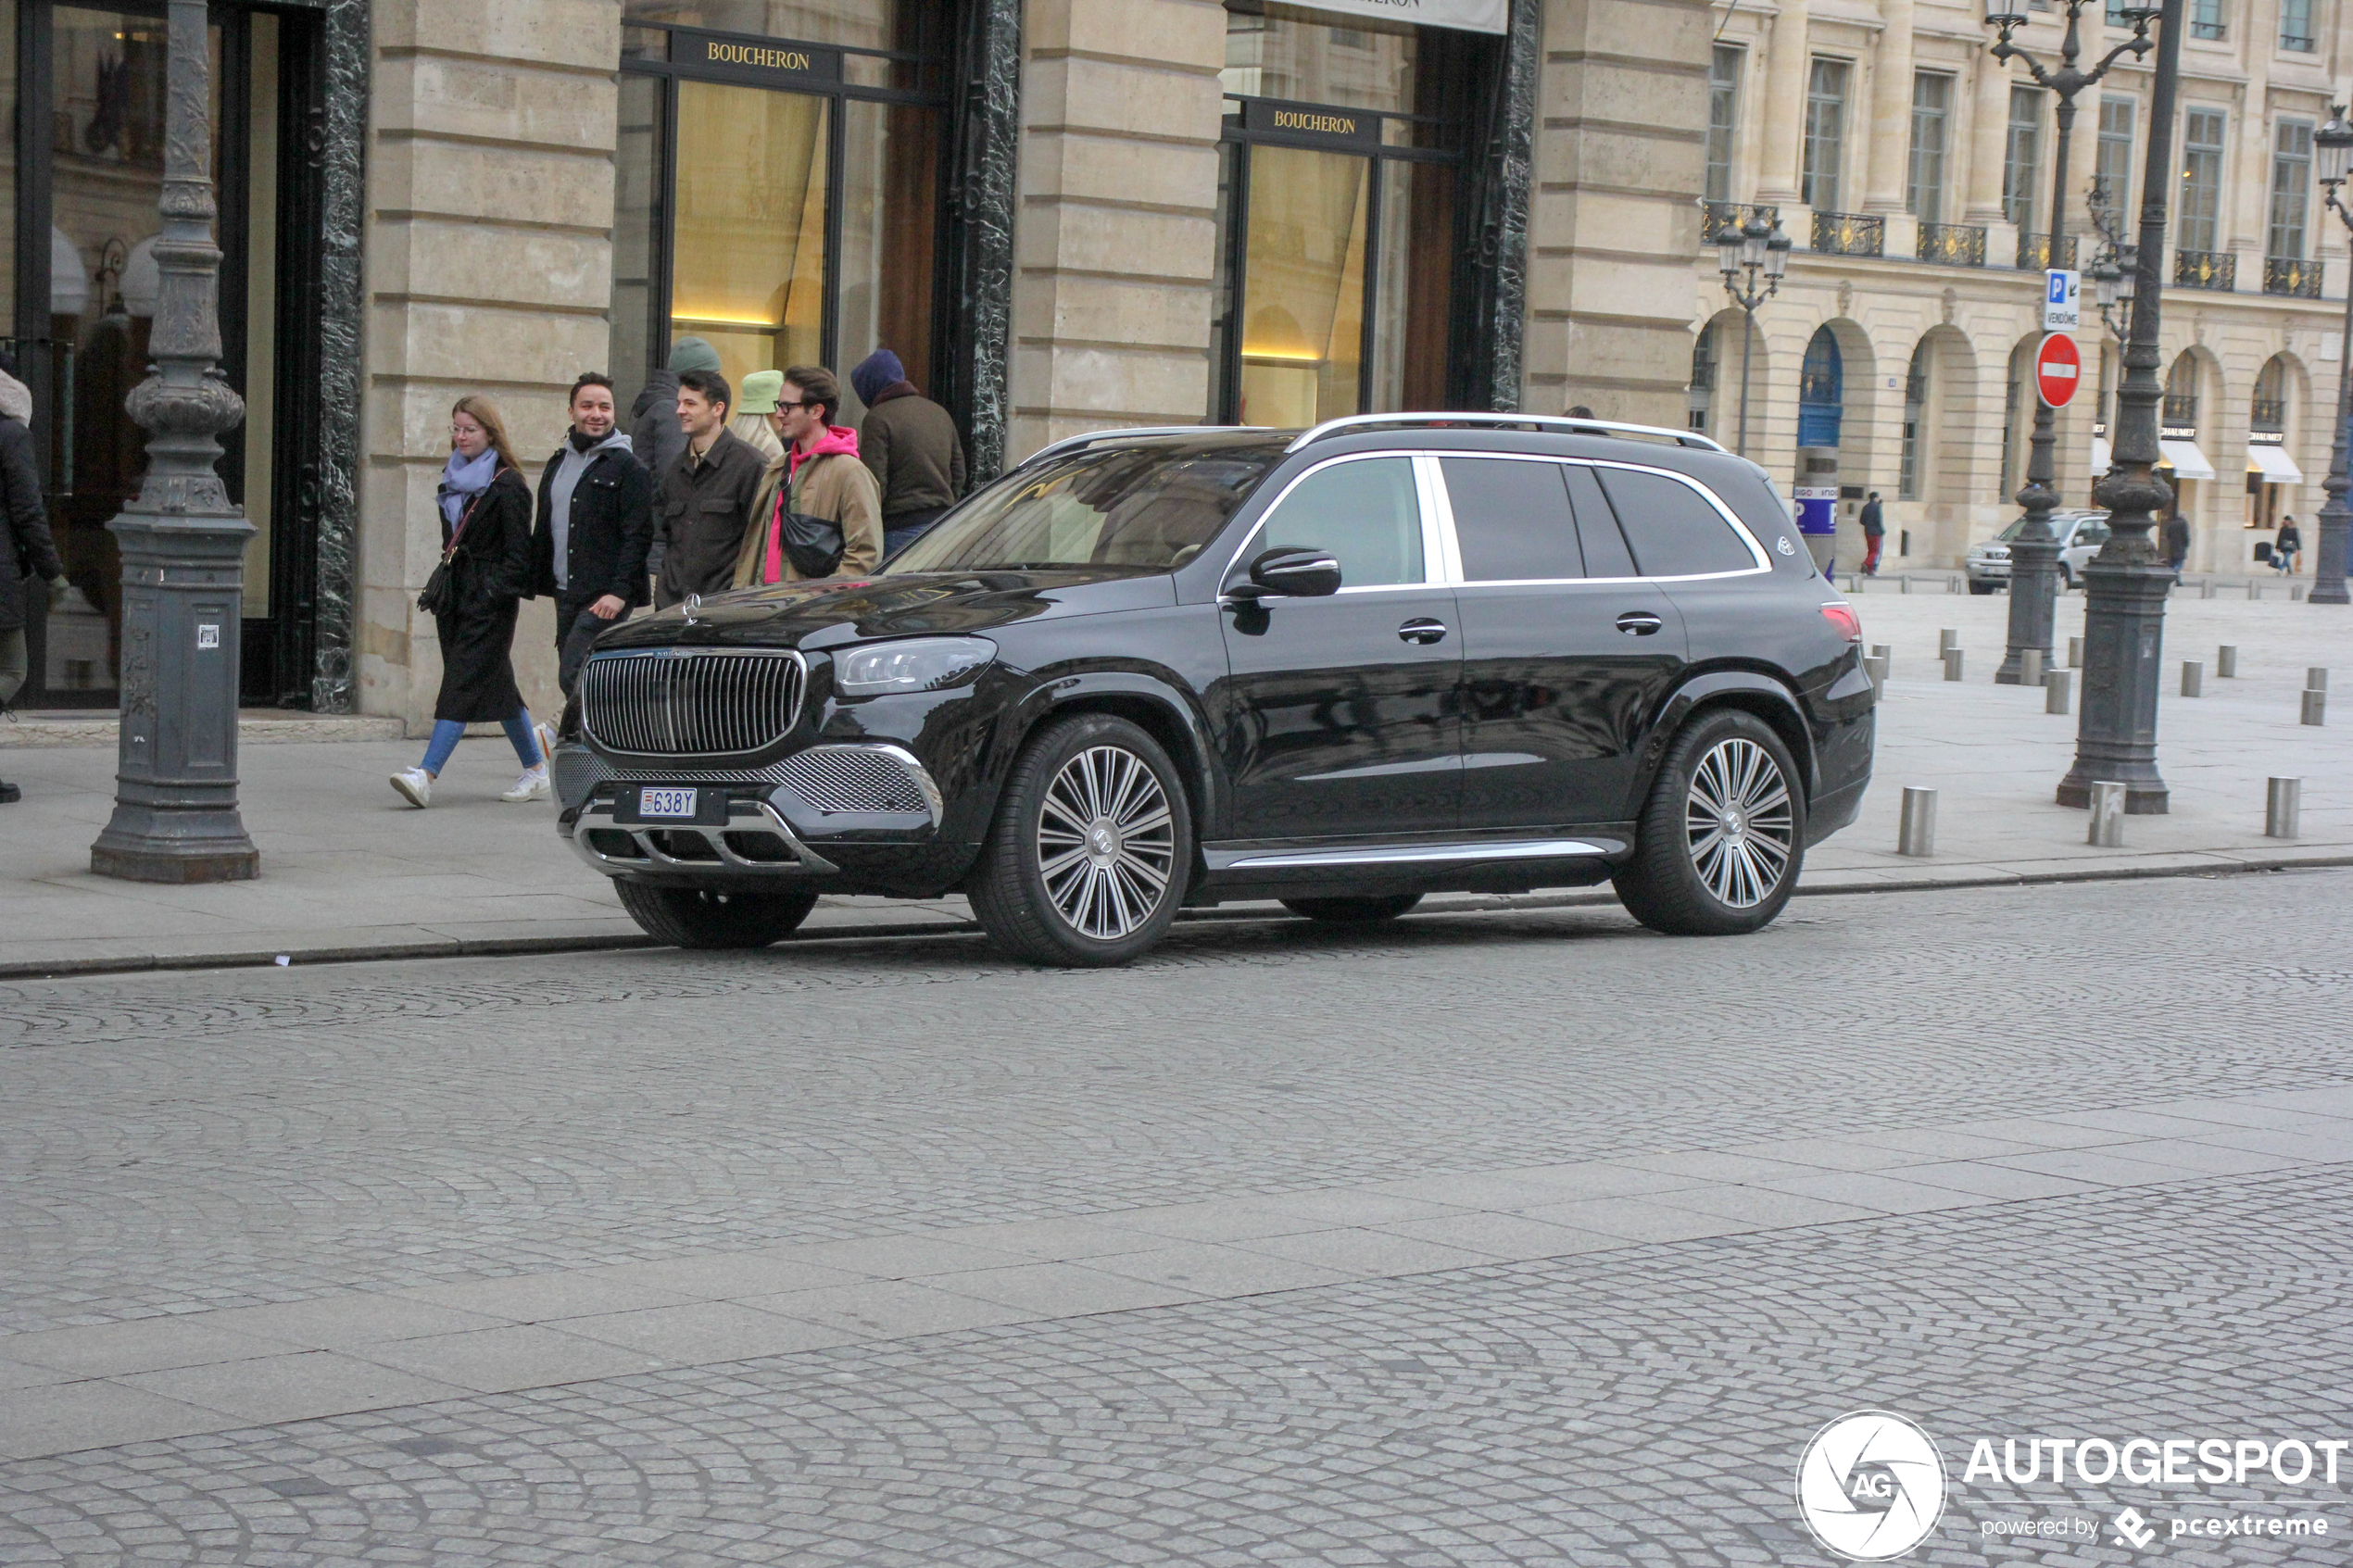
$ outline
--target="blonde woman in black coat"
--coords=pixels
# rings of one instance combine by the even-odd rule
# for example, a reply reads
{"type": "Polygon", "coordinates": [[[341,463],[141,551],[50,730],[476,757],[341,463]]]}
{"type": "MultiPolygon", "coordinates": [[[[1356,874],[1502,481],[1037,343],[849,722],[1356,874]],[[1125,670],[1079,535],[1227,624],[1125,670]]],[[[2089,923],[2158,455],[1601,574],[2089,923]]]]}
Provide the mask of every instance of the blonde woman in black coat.
{"type": "Polygon", "coordinates": [[[532,493],[514,459],[503,421],[490,400],[472,394],[456,401],[451,417],[452,451],[436,497],[445,551],[454,590],[451,612],[436,621],[444,671],[434,711],[435,723],[422,763],[392,775],[391,786],[419,809],[430,805],[432,786],[471,722],[499,722],[513,746],[524,771],[500,799],[516,802],[545,798],[550,794],[547,767],[512,671],[511,654],[520,601],[533,596],[532,493]]]}

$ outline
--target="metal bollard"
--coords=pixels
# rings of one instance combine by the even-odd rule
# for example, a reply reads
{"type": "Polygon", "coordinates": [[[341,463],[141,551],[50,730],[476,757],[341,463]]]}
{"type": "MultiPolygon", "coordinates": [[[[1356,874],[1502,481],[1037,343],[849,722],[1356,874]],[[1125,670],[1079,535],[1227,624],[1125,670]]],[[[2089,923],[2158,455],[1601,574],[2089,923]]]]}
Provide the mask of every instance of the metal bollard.
{"type": "Polygon", "coordinates": [[[2083,638],[2079,635],[2068,638],[2067,667],[2071,670],[2082,668],[2083,649],[2083,638]]]}
{"type": "Polygon", "coordinates": [[[1862,661],[1862,669],[1873,688],[1875,695],[1883,696],[1886,677],[1886,659],[1882,656],[1868,654],[1862,661]]]}
{"type": "Polygon", "coordinates": [[[2204,666],[2202,662],[2183,660],[2182,667],[2180,694],[2185,697],[2197,697],[2202,696],[2204,666]]]}
{"type": "Polygon", "coordinates": [[[2309,688],[2302,693],[2301,723],[2307,726],[2324,727],[2324,719],[2326,693],[2323,689],[2309,688]]]}
{"type": "Polygon", "coordinates": [[[2070,710],[2071,675],[2067,671],[2053,671],[2046,673],[2044,682],[2046,696],[2045,709],[2048,714],[2067,715],[2070,710]]]}
{"type": "Polygon", "coordinates": [[[2040,685],[2044,675],[2045,654],[2039,649],[2022,649],[2020,653],[2019,684],[2025,686],[2040,685]]]}
{"type": "Polygon", "coordinates": [[[2291,584],[2290,595],[2292,602],[2304,602],[2306,598],[2306,586],[2300,583],[2291,584]]]}
{"type": "Polygon", "coordinates": [[[2300,777],[2274,777],[2267,781],[2265,837],[2293,840],[2300,835],[2300,777]]]}
{"type": "Polygon", "coordinates": [[[2325,691],[2328,686],[2328,670],[2324,667],[2308,667],[2307,671],[2306,690],[2325,691]]]}
{"type": "Polygon", "coordinates": [[[1940,654],[1951,652],[1960,646],[1960,633],[1955,629],[1942,629],[1940,633],[1940,654]]]}
{"type": "Polygon", "coordinates": [[[2216,597],[2215,589],[2215,584],[2210,579],[2200,583],[2200,598],[2206,600],[2211,600],[2216,597]]]}
{"type": "Polygon", "coordinates": [[[1869,645],[1869,651],[1870,655],[1888,661],[1892,665],[1892,645],[1882,644],[1869,645]]]}
{"type": "Polygon", "coordinates": [[[2215,663],[2215,674],[2218,679],[2233,679],[2236,677],[2237,647],[2230,644],[2218,646],[2215,663]]]}
{"type": "Polygon", "coordinates": [[[1914,858],[1930,858],[1934,852],[1937,790],[1930,787],[1905,786],[1902,793],[1899,829],[1898,855],[1914,858]]]}
{"type": "Polygon", "coordinates": [[[1906,575],[1898,578],[1898,589],[1900,595],[1908,596],[1912,593],[1911,579],[1906,575]]]}
{"type": "Polygon", "coordinates": [[[2103,847],[2122,847],[2127,786],[2122,782],[2095,782],[2092,786],[2090,805],[2090,822],[2087,842],[2092,846],[2103,847]]]}
{"type": "Polygon", "coordinates": [[[1963,666],[1964,653],[1960,648],[1955,647],[1945,651],[1943,657],[1944,669],[1944,680],[1948,682],[1959,682],[1963,680],[1963,666]]]}

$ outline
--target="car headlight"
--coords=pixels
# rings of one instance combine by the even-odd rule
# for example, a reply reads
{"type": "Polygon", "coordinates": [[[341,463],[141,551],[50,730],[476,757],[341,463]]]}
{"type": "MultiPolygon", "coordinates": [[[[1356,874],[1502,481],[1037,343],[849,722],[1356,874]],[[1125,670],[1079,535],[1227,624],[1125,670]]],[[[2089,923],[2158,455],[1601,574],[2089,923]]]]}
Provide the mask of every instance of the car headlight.
{"type": "Polygon", "coordinates": [[[845,695],[862,696],[937,690],[955,684],[995,659],[996,645],[982,638],[930,638],[888,642],[835,653],[836,687],[845,695]]]}

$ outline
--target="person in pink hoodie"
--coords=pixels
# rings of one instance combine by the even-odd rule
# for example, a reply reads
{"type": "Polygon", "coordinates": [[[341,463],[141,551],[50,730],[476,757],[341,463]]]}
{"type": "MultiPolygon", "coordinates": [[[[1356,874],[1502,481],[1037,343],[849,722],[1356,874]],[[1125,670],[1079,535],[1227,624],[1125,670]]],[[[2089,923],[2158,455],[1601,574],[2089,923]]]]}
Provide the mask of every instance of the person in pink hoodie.
{"type": "Polygon", "coordinates": [[[831,371],[819,367],[787,368],[772,421],[786,450],[769,463],[751,509],[733,583],[738,587],[831,577],[863,577],[880,562],[884,542],[879,493],[871,472],[860,459],[855,431],[831,423],[840,405],[840,385],[831,371]],[[824,524],[839,531],[839,554],[827,562],[809,558],[808,538],[824,524]]]}

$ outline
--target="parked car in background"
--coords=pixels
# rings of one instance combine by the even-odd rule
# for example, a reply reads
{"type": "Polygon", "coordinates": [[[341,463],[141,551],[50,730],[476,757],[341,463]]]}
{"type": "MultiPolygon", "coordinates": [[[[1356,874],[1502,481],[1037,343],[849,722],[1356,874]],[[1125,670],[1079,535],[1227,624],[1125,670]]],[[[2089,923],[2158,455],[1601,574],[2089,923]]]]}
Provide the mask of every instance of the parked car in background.
{"type": "Polygon", "coordinates": [[[1106,433],[1056,443],[961,504],[873,577],[748,588],[622,624],[598,641],[555,753],[561,831],[650,935],[683,947],[761,947],[796,927],[824,892],[930,897],[962,890],[1000,946],[1047,964],[1119,964],[1149,949],[1185,905],[1273,898],[1312,920],[1358,924],[1395,918],[1438,890],[1515,891],[1610,881],[1635,917],[1667,934],[1743,934],[1768,923],[1789,897],[1807,847],[1853,820],[1871,773],[1874,688],[1860,668],[1857,617],[1817,571],[1763,470],[1695,433],[1516,415],[1353,416],[1302,433],[1223,428],[1106,433]]]}
{"type": "MultiPolygon", "coordinates": [[[[2082,569],[2109,536],[2106,510],[2081,509],[2052,512],[2049,525],[2060,542],[2058,567],[2062,592],[2081,585],[2082,569]]],[[[1970,546],[1964,562],[1970,593],[1982,595],[2007,587],[2010,576],[2009,547],[2024,526],[2023,515],[1992,539],[1970,546]]]]}

